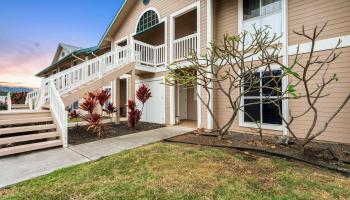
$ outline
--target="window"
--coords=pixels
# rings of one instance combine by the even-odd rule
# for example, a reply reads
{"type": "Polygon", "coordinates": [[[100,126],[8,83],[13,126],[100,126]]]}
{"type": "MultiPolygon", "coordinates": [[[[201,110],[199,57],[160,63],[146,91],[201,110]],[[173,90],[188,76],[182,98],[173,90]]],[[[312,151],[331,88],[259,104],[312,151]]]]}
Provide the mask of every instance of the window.
{"type": "Polygon", "coordinates": [[[254,32],[253,25],[257,28],[268,26],[271,28],[271,34],[277,34],[278,36],[282,35],[282,7],[281,0],[243,0],[243,30],[250,32],[254,32]]]}
{"type": "Polygon", "coordinates": [[[149,29],[158,24],[159,22],[158,16],[156,12],[152,10],[148,10],[150,11],[147,11],[143,14],[138,23],[136,33],[139,33],[149,29]]]}
{"type": "Polygon", "coordinates": [[[61,52],[61,57],[64,57],[65,56],[65,52],[61,52]]]}
{"type": "Polygon", "coordinates": [[[263,124],[276,125],[282,125],[282,120],[279,114],[279,108],[276,106],[279,105],[282,112],[282,101],[276,102],[277,105],[271,103],[271,100],[277,99],[280,94],[276,89],[267,89],[270,88],[279,88],[281,91],[282,89],[281,70],[274,70],[270,71],[261,71],[256,73],[255,76],[257,78],[250,78],[251,82],[245,82],[244,85],[245,85],[244,90],[248,92],[243,96],[244,111],[243,120],[244,123],[252,123],[259,122],[263,124]],[[252,91],[247,91],[248,88],[252,91]]]}

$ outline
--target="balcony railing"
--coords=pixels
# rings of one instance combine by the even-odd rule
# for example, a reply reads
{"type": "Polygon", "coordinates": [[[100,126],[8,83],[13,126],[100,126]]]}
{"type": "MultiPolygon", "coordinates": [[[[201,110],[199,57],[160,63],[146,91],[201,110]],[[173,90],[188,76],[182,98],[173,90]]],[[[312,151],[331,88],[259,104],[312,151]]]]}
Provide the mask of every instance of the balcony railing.
{"type": "Polygon", "coordinates": [[[189,35],[178,39],[173,42],[173,59],[176,63],[176,61],[180,61],[185,59],[188,57],[195,51],[197,52],[198,42],[198,35],[197,33],[195,34],[189,35]]]}
{"type": "Polygon", "coordinates": [[[135,53],[135,59],[138,64],[154,67],[164,66],[165,64],[165,44],[157,46],[155,46],[139,41],[135,41],[135,49],[134,47],[135,53]]]}

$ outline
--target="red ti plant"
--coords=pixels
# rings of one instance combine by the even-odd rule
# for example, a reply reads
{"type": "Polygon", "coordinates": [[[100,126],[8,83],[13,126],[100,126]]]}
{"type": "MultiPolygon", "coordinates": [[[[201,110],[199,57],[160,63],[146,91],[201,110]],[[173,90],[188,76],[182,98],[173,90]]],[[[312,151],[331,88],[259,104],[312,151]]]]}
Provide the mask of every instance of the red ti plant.
{"type": "Polygon", "coordinates": [[[136,104],[134,100],[128,100],[128,106],[129,110],[128,115],[128,124],[129,128],[131,128],[135,129],[137,124],[141,118],[141,112],[138,108],[137,110],[136,104]]]}
{"type": "Polygon", "coordinates": [[[102,107],[109,99],[110,99],[111,95],[107,90],[103,90],[95,92],[95,99],[98,100],[98,101],[102,107]]]}
{"type": "Polygon", "coordinates": [[[106,107],[106,108],[105,112],[111,117],[112,114],[117,112],[117,110],[116,108],[112,103],[108,103],[106,107]]]}
{"type": "Polygon", "coordinates": [[[102,116],[99,114],[91,114],[87,119],[87,120],[89,124],[87,131],[88,130],[93,129],[93,131],[97,133],[98,137],[101,137],[103,131],[105,127],[103,123],[102,122],[102,116]]]}
{"type": "Polygon", "coordinates": [[[144,105],[151,96],[151,92],[147,85],[143,84],[138,88],[138,89],[136,93],[136,96],[138,100],[142,103],[142,111],[144,106],[144,105]]]}
{"type": "Polygon", "coordinates": [[[74,110],[69,113],[69,117],[71,120],[75,120],[76,122],[76,129],[78,129],[78,120],[79,116],[80,116],[78,111],[76,110],[74,110]]]}
{"type": "Polygon", "coordinates": [[[90,93],[84,97],[84,101],[81,105],[80,103],[80,109],[81,109],[88,112],[90,114],[92,114],[94,110],[97,103],[96,99],[90,95],[90,93]]]}

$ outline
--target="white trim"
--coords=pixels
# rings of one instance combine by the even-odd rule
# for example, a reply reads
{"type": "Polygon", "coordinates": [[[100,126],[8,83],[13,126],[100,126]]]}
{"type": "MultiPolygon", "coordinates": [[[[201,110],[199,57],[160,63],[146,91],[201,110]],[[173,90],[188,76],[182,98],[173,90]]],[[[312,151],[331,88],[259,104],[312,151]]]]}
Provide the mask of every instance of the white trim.
{"type": "Polygon", "coordinates": [[[238,34],[241,34],[243,31],[243,0],[238,0],[238,34]]]}
{"type": "Polygon", "coordinates": [[[197,35],[198,33],[197,42],[197,51],[199,54],[200,48],[200,25],[200,1],[197,1],[171,14],[170,15],[170,39],[169,43],[170,49],[170,63],[173,63],[173,50],[172,46],[175,39],[175,18],[185,14],[194,10],[197,10],[197,35]]]}
{"type": "MultiPolygon", "coordinates": [[[[337,44],[340,39],[341,41],[339,48],[349,47],[350,45],[350,35],[345,35],[347,36],[343,36],[326,39],[316,41],[314,51],[323,51],[333,49],[337,44]]],[[[299,54],[308,53],[310,52],[311,48],[311,42],[307,42],[309,43],[305,43],[294,45],[292,45],[288,47],[288,54],[291,55],[295,55],[297,51],[297,47],[299,46],[299,54]]]]}
{"type": "MultiPolygon", "coordinates": [[[[173,85],[174,86],[169,86],[170,94],[169,93],[170,99],[170,107],[169,105],[170,111],[170,125],[175,125],[176,121],[175,119],[176,115],[175,104],[176,100],[175,102],[175,86],[173,85]]],[[[175,80],[172,78],[170,78],[170,81],[172,82],[175,80]]]]}
{"type": "MultiPolygon", "coordinates": [[[[257,128],[259,127],[255,124],[257,123],[249,122],[244,122],[244,112],[240,111],[239,112],[238,114],[239,118],[239,126],[244,127],[253,128],[257,128]]],[[[281,125],[280,125],[261,123],[261,128],[264,129],[272,130],[283,131],[285,128],[282,123],[281,125]]],[[[282,80],[282,88],[285,88],[288,83],[286,78],[284,77],[282,80]]],[[[281,69],[280,68],[280,67],[276,65],[272,65],[274,66],[271,66],[271,70],[281,69]]],[[[244,97],[241,98],[240,106],[244,105],[244,97]]],[[[282,101],[282,108],[285,108],[286,106],[286,101],[282,101]]],[[[266,68],[262,67],[257,71],[260,72],[266,70],[264,69],[266,68]]],[[[282,115],[285,115],[285,111],[286,110],[282,109],[282,115]]],[[[242,89],[243,91],[243,87],[242,85],[242,89]]]]}
{"type": "Polygon", "coordinates": [[[150,7],[148,8],[142,12],[139,16],[137,21],[136,22],[136,26],[134,30],[135,35],[137,32],[137,28],[140,20],[143,15],[148,11],[153,11],[157,14],[159,22],[160,24],[161,19],[159,11],[154,7],[150,7]]]}
{"type": "MultiPolygon", "coordinates": [[[[207,0],[207,43],[207,48],[210,48],[214,38],[213,37],[213,31],[214,33],[213,26],[213,4],[212,0],[207,0]]],[[[212,130],[214,128],[213,125],[213,118],[210,113],[211,112],[207,111],[207,128],[208,130],[212,130]]],[[[213,111],[214,106],[213,95],[213,89],[209,89],[209,95],[211,98],[208,105],[209,109],[213,111]]],[[[214,76],[210,73],[207,74],[208,78],[212,78],[214,76]]],[[[207,68],[208,71],[211,71],[212,67],[210,64],[207,68]]],[[[208,86],[211,88],[213,87],[213,82],[210,82],[208,86]]]]}
{"type": "Polygon", "coordinates": [[[127,41],[127,45],[129,45],[129,37],[127,36],[125,36],[115,41],[114,44],[113,48],[114,50],[117,46],[117,44],[126,40],[127,41]]]}
{"type": "MultiPolygon", "coordinates": [[[[283,56],[283,63],[286,67],[287,66],[289,65],[288,46],[289,42],[288,41],[288,0],[282,0],[282,26],[282,38],[283,46],[282,51],[285,56],[283,56]]],[[[289,117],[288,100],[289,99],[284,99],[282,103],[282,107],[283,113],[282,113],[284,120],[285,118],[288,122],[289,117]]],[[[282,82],[282,91],[287,91],[288,77],[287,75],[283,80],[285,83],[282,82]]],[[[283,130],[283,135],[285,136],[289,136],[289,133],[287,128],[285,122],[282,122],[283,130]]],[[[284,97],[288,97],[288,93],[286,93],[284,97]]]]}

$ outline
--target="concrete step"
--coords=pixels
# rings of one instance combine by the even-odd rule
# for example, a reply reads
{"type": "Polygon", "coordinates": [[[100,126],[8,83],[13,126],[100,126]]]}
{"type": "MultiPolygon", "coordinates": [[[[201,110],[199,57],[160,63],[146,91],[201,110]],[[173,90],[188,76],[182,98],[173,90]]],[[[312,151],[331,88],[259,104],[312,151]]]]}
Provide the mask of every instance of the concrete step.
{"type": "Polygon", "coordinates": [[[26,135],[20,136],[8,137],[4,138],[0,138],[0,145],[12,144],[15,143],[20,142],[31,141],[41,139],[52,138],[59,137],[59,136],[58,132],[47,132],[45,133],[41,133],[26,135]]]}
{"type": "Polygon", "coordinates": [[[48,141],[29,144],[16,146],[3,148],[0,149],[0,156],[4,156],[21,153],[36,150],[43,149],[53,147],[62,146],[62,141],[60,140],[52,140],[48,141]]]}
{"type": "Polygon", "coordinates": [[[46,122],[52,122],[53,120],[53,118],[51,117],[41,117],[37,118],[24,118],[20,119],[4,120],[0,120],[0,126],[12,125],[25,124],[35,123],[46,122]]]}
{"type": "Polygon", "coordinates": [[[45,130],[56,129],[56,125],[54,124],[47,124],[49,125],[44,125],[26,126],[17,127],[5,128],[1,128],[0,131],[0,135],[4,135],[16,133],[20,133],[34,131],[40,131],[45,130]]]}

